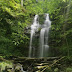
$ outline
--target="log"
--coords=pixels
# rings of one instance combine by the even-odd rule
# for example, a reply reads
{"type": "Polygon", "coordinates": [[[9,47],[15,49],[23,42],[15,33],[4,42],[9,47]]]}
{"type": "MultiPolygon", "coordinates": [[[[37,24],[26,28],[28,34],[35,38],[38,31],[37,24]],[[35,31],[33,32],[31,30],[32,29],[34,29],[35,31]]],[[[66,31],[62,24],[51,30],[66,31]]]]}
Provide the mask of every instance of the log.
{"type": "Polygon", "coordinates": [[[25,70],[26,70],[26,69],[30,71],[33,70],[34,70],[34,72],[38,71],[39,69],[41,71],[42,70],[47,68],[45,67],[50,68],[50,65],[54,62],[52,61],[57,60],[61,58],[62,57],[53,57],[41,58],[33,58],[23,57],[19,57],[14,59],[14,63],[18,63],[22,64],[25,70]]]}

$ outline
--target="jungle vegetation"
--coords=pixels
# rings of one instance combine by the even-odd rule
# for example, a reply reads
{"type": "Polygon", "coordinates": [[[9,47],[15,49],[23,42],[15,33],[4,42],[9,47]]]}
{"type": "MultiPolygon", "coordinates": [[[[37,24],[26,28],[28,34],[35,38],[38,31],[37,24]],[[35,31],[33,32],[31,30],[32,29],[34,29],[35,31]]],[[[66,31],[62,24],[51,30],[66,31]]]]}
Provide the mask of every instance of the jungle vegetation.
{"type": "Polygon", "coordinates": [[[49,13],[50,17],[50,19],[52,22],[51,26],[51,30],[49,40],[49,44],[51,49],[50,52],[50,56],[72,56],[72,1],[70,0],[0,0],[0,55],[4,55],[9,56],[7,55],[22,56],[28,56],[29,44],[30,38],[30,34],[26,34],[26,27],[29,27],[32,23],[33,19],[36,14],[41,15],[45,13],[49,13]]]}

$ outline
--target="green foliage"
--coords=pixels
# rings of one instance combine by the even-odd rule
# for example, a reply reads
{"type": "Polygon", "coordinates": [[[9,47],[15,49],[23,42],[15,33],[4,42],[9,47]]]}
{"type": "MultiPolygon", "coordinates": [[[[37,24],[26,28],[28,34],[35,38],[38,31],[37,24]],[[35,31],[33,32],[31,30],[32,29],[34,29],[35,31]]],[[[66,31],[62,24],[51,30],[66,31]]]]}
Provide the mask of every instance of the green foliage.
{"type": "MultiPolygon", "coordinates": [[[[42,1],[44,0],[38,0],[38,2],[35,1],[37,0],[24,0],[23,7],[22,7],[20,3],[22,1],[18,0],[0,0],[0,53],[5,54],[12,54],[21,55],[26,54],[28,53],[29,41],[29,35],[25,34],[25,32],[26,32],[24,28],[28,26],[30,26],[30,25],[35,14],[39,14],[41,16],[40,23],[41,25],[44,21],[44,19],[41,15],[45,14],[43,13],[48,13],[50,14],[50,18],[52,22],[51,30],[49,38],[49,43],[51,50],[52,48],[51,52],[54,52],[53,53],[53,56],[58,55],[72,55],[72,44],[71,46],[72,42],[71,37],[72,30],[71,25],[72,27],[72,1],[70,0],[48,0],[42,1]],[[54,54],[55,53],[57,54],[54,54]]],[[[51,54],[52,54],[52,53],[49,53],[51,54]]]]}
{"type": "Polygon", "coordinates": [[[0,72],[8,72],[6,70],[6,68],[12,68],[13,67],[13,63],[9,61],[2,61],[0,64],[0,72]],[[4,70],[5,70],[6,71],[4,71],[4,70]]]}
{"type": "Polygon", "coordinates": [[[58,3],[58,5],[55,11],[54,10],[51,14],[52,25],[51,30],[52,30],[50,34],[50,41],[49,39],[50,46],[52,49],[52,51],[51,52],[55,54],[52,56],[61,55],[68,55],[66,56],[72,55],[72,48],[71,50],[72,47],[71,42],[72,44],[71,35],[72,31],[70,30],[72,30],[71,26],[72,22],[72,20],[69,19],[72,19],[72,15],[70,14],[72,11],[71,9],[72,5],[71,6],[72,2],[70,1],[60,1],[62,2],[58,3]]]}
{"type": "Polygon", "coordinates": [[[24,42],[29,39],[24,33],[24,28],[28,25],[26,24],[30,24],[30,20],[28,19],[30,19],[29,14],[27,15],[26,9],[22,7],[21,6],[21,5],[17,3],[13,0],[7,1],[9,0],[4,0],[0,1],[1,2],[0,5],[1,6],[0,9],[0,14],[1,12],[0,17],[0,53],[5,54],[13,54],[14,50],[18,56],[20,54],[18,49],[18,51],[16,51],[17,46],[22,43],[26,44],[25,45],[28,43],[24,42]]]}

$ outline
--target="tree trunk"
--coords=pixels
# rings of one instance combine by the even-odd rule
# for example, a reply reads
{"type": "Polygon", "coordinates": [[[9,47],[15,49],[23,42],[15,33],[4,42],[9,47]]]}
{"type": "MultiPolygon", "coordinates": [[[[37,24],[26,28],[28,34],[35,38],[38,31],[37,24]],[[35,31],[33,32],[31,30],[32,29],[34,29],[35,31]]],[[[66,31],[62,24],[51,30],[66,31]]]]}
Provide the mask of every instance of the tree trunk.
{"type": "Polygon", "coordinates": [[[21,6],[23,6],[23,0],[21,0],[21,6]]]}

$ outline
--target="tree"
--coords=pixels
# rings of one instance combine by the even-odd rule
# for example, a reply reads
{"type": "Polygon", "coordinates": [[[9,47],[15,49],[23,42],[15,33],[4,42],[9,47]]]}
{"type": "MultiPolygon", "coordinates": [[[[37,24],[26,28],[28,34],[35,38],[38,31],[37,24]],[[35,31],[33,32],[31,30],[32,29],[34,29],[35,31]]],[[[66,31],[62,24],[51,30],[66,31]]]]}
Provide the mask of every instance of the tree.
{"type": "Polygon", "coordinates": [[[21,0],[21,6],[23,6],[23,0],[21,0]]]}

